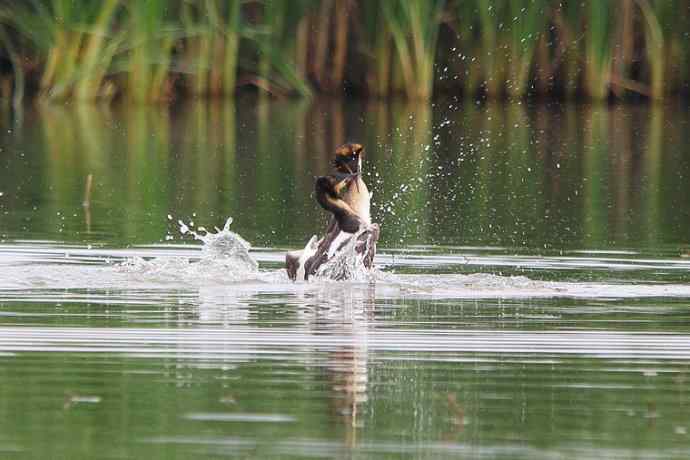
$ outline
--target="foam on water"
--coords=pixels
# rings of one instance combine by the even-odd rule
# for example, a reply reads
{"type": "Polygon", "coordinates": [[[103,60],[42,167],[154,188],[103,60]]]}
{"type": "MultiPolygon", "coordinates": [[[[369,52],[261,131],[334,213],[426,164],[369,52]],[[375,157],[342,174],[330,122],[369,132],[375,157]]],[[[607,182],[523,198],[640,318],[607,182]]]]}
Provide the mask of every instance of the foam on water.
{"type": "MultiPolygon", "coordinates": [[[[413,263],[414,273],[400,274],[391,272],[390,268],[369,270],[364,266],[362,252],[356,250],[359,232],[319,270],[309,282],[290,282],[284,269],[259,269],[257,258],[273,264],[279,263],[285,255],[283,251],[264,250],[251,254],[251,244],[229,228],[233,219],[228,219],[222,229],[210,232],[200,227],[195,231],[180,221],[180,232],[202,242],[202,247],[179,246],[133,249],[124,251],[86,248],[26,246],[21,244],[0,246],[0,299],[18,299],[43,301],[46,295],[68,297],[70,301],[89,300],[96,294],[83,295],[65,290],[109,290],[104,294],[114,302],[121,301],[113,290],[118,290],[124,303],[128,299],[140,302],[147,300],[140,292],[157,292],[152,301],[168,296],[172,288],[180,295],[180,290],[207,293],[205,302],[220,304],[263,293],[290,296],[313,295],[333,291],[333,280],[337,280],[343,291],[359,292],[364,284],[375,285],[377,299],[417,298],[422,299],[530,298],[566,297],[571,298],[690,297],[690,284],[647,282],[567,282],[534,280],[524,276],[506,276],[487,273],[463,274],[452,273],[438,274],[436,267],[453,265],[443,256],[422,254],[408,257],[413,263]],[[435,273],[426,272],[430,266],[435,273]]],[[[545,268],[554,266],[554,260],[543,258],[497,255],[479,258],[479,265],[545,268]]],[[[688,269],[686,261],[660,259],[644,262],[656,271],[688,269]]],[[[599,267],[617,267],[621,262],[604,258],[589,261],[588,265],[599,267]]],[[[376,257],[379,264],[391,256],[384,254],[376,257]]]]}
{"type": "Polygon", "coordinates": [[[211,232],[202,227],[198,228],[198,232],[193,230],[185,223],[179,221],[181,235],[189,234],[202,243],[200,260],[193,260],[187,257],[159,258],[148,260],[141,257],[135,257],[129,258],[115,268],[123,273],[134,273],[160,280],[176,280],[180,279],[190,282],[196,282],[206,279],[215,280],[221,282],[231,282],[255,278],[259,272],[258,263],[250,254],[251,244],[244,239],[238,234],[229,230],[233,220],[229,217],[221,230],[216,227],[215,232],[211,232]]]}
{"type": "MultiPolygon", "coordinates": [[[[190,234],[197,240],[202,242],[201,254],[198,260],[187,257],[159,257],[149,260],[139,256],[131,257],[116,266],[116,270],[122,273],[134,274],[160,281],[171,281],[180,280],[195,284],[203,284],[210,281],[222,283],[248,281],[260,281],[271,282],[288,280],[285,270],[269,271],[259,271],[259,265],[255,258],[250,254],[251,244],[229,228],[232,223],[232,218],[228,218],[222,229],[215,228],[215,233],[200,226],[196,231],[191,229],[193,223],[187,224],[182,221],[178,221],[180,233],[184,235],[190,234]]],[[[369,230],[365,228],[349,238],[343,247],[333,254],[326,264],[321,266],[314,277],[315,281],[323,281],[345,280],[358,282],[373,281],[373,272],[364,266],[364,258],[368,251],[369,240],[358,241],[359,237],[369,230]],[[358,244],[364,246],[357,250],[358,244]]],[[[314,237],[305,250],[314,244],[314,237]]]]}
{"type": "Polygon", "coordinates": [[[104,296],[112,303],[166,302],[171,297],[180,298],[188,290],[194,304],[204,292],[204,303],[231,305],[265,294],[283,296],[299,303],[301,296],[321,296],[334,292],[334,283],[338,284],[338,291],[349,293],[362,293],[367,285],[375,290],[375,299],[460,299],[500,298],[513,299],[538,298],[585,298],[618,299],[647,297],[668,298],[690,298],[690,284],[638,282],[568,282],[535,280],[522,276],[505,276],[486,273],[466,274],[442,274],[432,273],[398,274],[375,269],[362,278],[337,283],[320,277],[308,282],[291,282],[284,269],[239,270],[232,259],[218,260],[179,256],[150,258],[137,256],[128,258],[124,262],[107,265],[89,265],[42,263],[23,263],[19,265],[0,265],[0,300],[14,300],[43,302],[48,298],[74,302],[81,301],[89,302],[104,296]]]}
{"type": "Polygon", "coordinates": [[[343,247],[333,254],[328,261],[318,268],[314,277],[318,281],[345,280],[359,282],[374,281],[374,272],[366,267],[364,263],[364,259],[369,250],[370,239],[366,238],[363,242],[364,246],[362,250],[358,251],[357,248],[358,243],[362,243],[359,238],[370,230],[367,228],[363,228],[348,239],[343,247]]]}

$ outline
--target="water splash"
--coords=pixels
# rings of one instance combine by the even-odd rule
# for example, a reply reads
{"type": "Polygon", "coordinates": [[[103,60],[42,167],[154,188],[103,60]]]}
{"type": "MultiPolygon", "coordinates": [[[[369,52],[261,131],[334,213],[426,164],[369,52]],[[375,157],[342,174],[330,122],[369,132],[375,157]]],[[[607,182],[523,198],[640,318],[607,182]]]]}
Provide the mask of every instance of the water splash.
{"type": "Polygon", "coordinates": [[[172,281],[179,280],[195,283],[201,280],[224,282],[232,282],[256,278],[259,272],[258,263],[250,254],[251,244],[229,228],[234,219],[228,218],[222,229],[215,227],[215,232],[211,232],[202,227],[198,227],[196,232],[190,228],[193,223],[187,224],[178,220],[180,233],[184,235],[188,234],[203,243],[199,260],[191,259],[186,257],[158,258],[147,260],[140,257],[129,258],[117,267],[120,272],[133,273],[156,279],[172,281]]]}
{"type": "Polygon", "coordinates": [[[232,266],[245,272],[254,272],[258,271],[258,263],[250,254],[251,244],[238,234],[229,230],[229,228],[233,221],[232,216],[226,220],[225,226],[221,229],[215,228],[216,232],[210,232],[202,227],[198,229],[200,233],[187,229],[187,232],[195,238],[203,243],[202,252],[202,260],[211,260],[215,262],[221,261],[229,263],[232,266]]]}
{"type": "MultiPolygon", "coordinates": [[[[229,229],[234,219],[228,218],[222,229],[216,227],[214,231],[209,231],[200,226],[193,230],[194,222],[177,221],[181,235],[191,235],[195,239],[202,242],[200,257],[159,257],[152,259],[147,259],[140,257],[130,257],[116,267],[119,273],[134,274],[152,281],[175,282],[183,282],[194,285],[234,283],[244,281],[258,281],[264,283],[284,282],[288,278],[285,269],[260,271],[258,263],[250,253],[251,244],[239,235],[229,229]]],[[[370,228],[364,228],[346,240],[344,244],[315,274],[314,281],[346,281],[363,282],[375,280],[374,272],[365,266],[365,260],[372,244],[370,228]]]]}
{"type": "Polygon", "coordinates": [[[344,281],[367,282],[375,280],[373,271],[365,266],[365,259],[372,245],[371,236],[371,229],[368,227],[364,227],[347,240],[343,247],[336,252],[328,261],[319,267],[315,274],[314,279],[320,281],[344,281]]]}

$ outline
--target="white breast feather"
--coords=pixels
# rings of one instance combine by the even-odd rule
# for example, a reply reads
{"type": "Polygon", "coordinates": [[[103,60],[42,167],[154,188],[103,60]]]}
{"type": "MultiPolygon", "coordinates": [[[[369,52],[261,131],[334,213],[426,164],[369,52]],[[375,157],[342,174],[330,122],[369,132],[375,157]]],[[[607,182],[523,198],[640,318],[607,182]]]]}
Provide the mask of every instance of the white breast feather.
{"type": "Polygon", "coordinates": [[[362,179],[358,177],[358,182],[355,188],[355,190],[359,189],[359,193],[354,196],[354,201],[351,206],[363,222],[368,225],[371,225],[370,210],[370,202],[371,196],[366,185],[362,179]]]}
{"type": "Polygon", "coordinates": [[[318,243],[317,236],[314,234],[301,253],[298,262],[298,266],[296,274],[296,280],[305,280],[305,264],[307,260],[313,256],[316,252],[318,248],[318,243]]]}

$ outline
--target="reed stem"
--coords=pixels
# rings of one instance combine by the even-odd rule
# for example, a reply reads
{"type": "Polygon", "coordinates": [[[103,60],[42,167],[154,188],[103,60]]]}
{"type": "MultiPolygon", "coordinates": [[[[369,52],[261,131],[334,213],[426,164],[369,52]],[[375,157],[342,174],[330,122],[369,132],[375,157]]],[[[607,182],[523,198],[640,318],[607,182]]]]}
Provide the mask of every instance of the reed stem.
{"type": "Polygon", "coordinates": [[[564,94],[570,98],[581,96],[594,100],[622,99],[635,92],[656,100],[685,91],[690,82],[690,44],[687,39],[690,16],[687,0],[466,0],[450,2],[443,0],[146,0],[140,1],[34,0],[0,3],[1,55],[13,67],[2,77],[11,79],[12,98],[19,103],[26,93],[47,101],[111,99],[117,92],[138,103],[168,100],[175,89],[210,97],[233,96],[241,70],[240,86],[249,83],[275,95],[311,95],[313,87],[324,92],[337,92],[346,85],[362,86],[372,96],[383,97],[402,92],[408,99],[427,99],[440,90],[476,96],[480,87],[489,99],[522,98],[535,88],[537,94],[564,94]],[[442,69],[443,87],[435,86],[437,66],[442,69]],[[186,85],[174,84],[181,77],[186,85]]]}

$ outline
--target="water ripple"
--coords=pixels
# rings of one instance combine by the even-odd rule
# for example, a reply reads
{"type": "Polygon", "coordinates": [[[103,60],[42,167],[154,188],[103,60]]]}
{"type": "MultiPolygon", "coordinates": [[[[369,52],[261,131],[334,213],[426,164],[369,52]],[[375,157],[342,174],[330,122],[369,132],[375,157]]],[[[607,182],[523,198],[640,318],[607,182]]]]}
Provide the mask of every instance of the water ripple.
{"type": "Polygon", "coordinates": [[[341,333],[316,334],[292,329],[234,328],[216,329],[150,329],[61,327],[49,328],[0,327],[0,351],[17,353],[30,351],[57,352],[151,354],[193,357],[198,354],[208,358],[220,359],[259,352],[268,353],[301,353],[305,351],[327,351],[355,345],[365,346],[369,352],[414,354],[419,353],[463,354],[467,353],[522,354],[552,356],[569,355],[605,358],[670,359],[690,359],[690,335],[665,333],[582,331],[554,331],[542,332],[471,330],[438,330],[370,329],[359,334],[341,333]]]}

